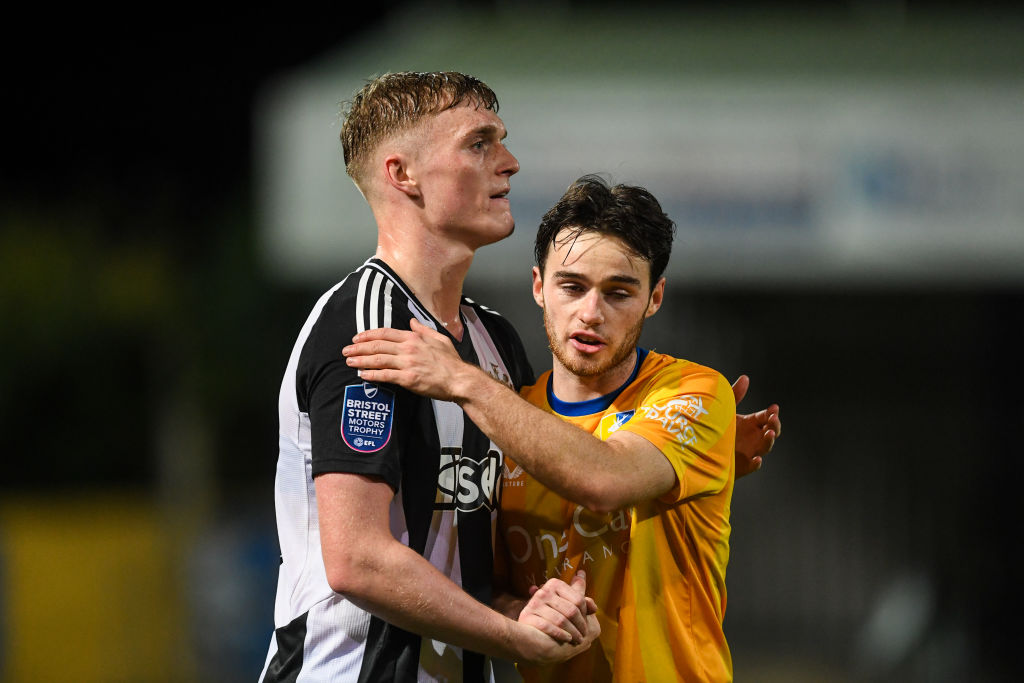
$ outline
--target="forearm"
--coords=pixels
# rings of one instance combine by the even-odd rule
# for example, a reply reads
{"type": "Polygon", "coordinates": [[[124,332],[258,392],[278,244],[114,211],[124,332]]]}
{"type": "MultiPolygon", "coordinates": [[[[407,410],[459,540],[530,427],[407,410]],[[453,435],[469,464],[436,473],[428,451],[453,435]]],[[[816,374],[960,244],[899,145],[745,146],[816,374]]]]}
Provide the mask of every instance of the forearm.
{"type": "Polygon", "coordinates": [[[327,581],[332,589],[367,611],[392,624],[425,637],[501,658],[540,664],[564,660],[588,645],[589,641],[571,645],[573,634],[546,623],[519,623],[500,614],[468,594],[416,552],[400,542],[392,535],[389,522],[389,506],[394,494],[386,483],[361,475],[331,473],[318,476],[315,480],[320,527],[320,539],[327,581]]]}
{"type": "Polygon", "coordinates": [[[648,472],[632,459],[624,457],[609,444],[565,421],[524,401],[514,391],[468,364],[455,385],[454,399],[470,419],[509,456],[540,482],[563,497],[598,511],[610,511],[646,498],[657,497],[662,491],[653,490],[648,472]]]}
{"type": "Polygon", "coordinates": [[[388,622],[406,630],[440,641],[492,656],[515,660],[522,659],[525,655],[518,641],[522,636],[518,629],[526,628],[473,598],[435,568],[421,556],[400,543],[392,542],[351,558],[350,579],[337,586],[347,599],[388,622]]]}

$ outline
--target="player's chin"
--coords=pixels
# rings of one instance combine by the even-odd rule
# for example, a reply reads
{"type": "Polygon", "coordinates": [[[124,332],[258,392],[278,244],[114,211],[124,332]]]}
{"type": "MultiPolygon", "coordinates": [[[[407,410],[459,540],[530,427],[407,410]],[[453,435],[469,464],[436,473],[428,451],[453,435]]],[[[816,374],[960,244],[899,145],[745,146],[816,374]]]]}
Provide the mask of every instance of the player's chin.
{"type": "Polygon", "coordinates": [[[499,226],[496,231],[499,235],[498,239],[503,239],[513,234],[515,229],[515,223],[510,213],[503,218],[503,219],[499,221],[499,226]]]}
{"type": "Polygon", "coordinates": [[[511,235],[514,230],[514,222],[510,219],[507,221],[497,221],[486,227],[477,231],[476,232],[477,247],[483,246],[501,241],[511,235]]]}

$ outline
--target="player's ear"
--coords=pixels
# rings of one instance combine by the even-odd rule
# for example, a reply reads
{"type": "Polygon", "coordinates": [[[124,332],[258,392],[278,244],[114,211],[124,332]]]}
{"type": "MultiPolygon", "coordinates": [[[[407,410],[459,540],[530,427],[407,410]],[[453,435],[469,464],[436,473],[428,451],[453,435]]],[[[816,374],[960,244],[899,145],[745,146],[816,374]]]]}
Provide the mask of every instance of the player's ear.
{"type": "Polygon", "coordinates": [[[661,277],[652,290],[651,296],[645,317],[649,317],[655,314],[660,309],[663,298],[666,279],[661,277]]]}
{"type": "Polygon", "coordinates": [[[407,154],[396,152],[388,155],[384,158],[385,176],[388,184],[403,193],[413,198],[419,198],[420,192],[417,181],[410,172],[410,158],[407,154]]]}
{"type": "Polygon", "coordinates": [[[543,282],[540,269],[536,265],[532,269],[532,273],[533,293],[534,299],[538,306],[544,308],[543,286],[543,282]]]}

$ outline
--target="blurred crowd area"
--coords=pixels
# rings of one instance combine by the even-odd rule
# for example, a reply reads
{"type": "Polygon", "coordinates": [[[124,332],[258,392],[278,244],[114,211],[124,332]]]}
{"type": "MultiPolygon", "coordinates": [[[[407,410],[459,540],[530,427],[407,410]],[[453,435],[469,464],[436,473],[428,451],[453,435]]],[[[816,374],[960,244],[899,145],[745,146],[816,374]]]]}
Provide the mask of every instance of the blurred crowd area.
{"type": "MultiPolygon", "coordinates": [[[[855,80],[877,95],[853,102],[877,121],[888,121],[885,94],[905,90],[894,137],[874,136],[870,152],[828,148],[839,159],[888,161],[861,177],[872,211],[828,192],[819,172],[781,173],[815,191],[800,195],[778,177],[769,144],[728,148],[742,161],[720,165],[722,188],[782,188],[752,204],[717,193],[668,197],[680,232],[664,308],[645,328],[642,345],[753,378],[743,411],[780,403],[785,433],[762,470],[736,486],[726,625],[738,681],[1015,681],[1020,601],[1017,502],[1024,475],[1011,435],[1022,414],[1020,346],[1024,338],[1024,235],[1020,103],[1024,101],[1024,21],[1019,10],[992,4],[850,3],[814,13],[799,5],[743,4],[726,12],[706,3],[635,5],[627,13],[611,4],[566,2],[517,10],[455,1],[436,13],[465,21],[463,38],[446,40],[415,2],[353,12],[335,22],[256,14],[245,32],[226,22],[85,31],[32,16],[3,48],[12,72],[0,197],[0,418],[9,449],[0,483],[0,681],[253,681],[261,669],[271,633],[278,558],[273,502],[278,387],[295,335],[317,297],[366,256],[365,247],[300,272],[273,245],[302,221],[264,203],[275,172],[307,177],[275,150],[268,100],[338,80],[337,102],[350,94],[348,72],[370,75],[404,66],[374,59],[370,45],[415,34],[440,47],[412,67],[465,69],[513,93],[501,108],[522,161],[533,153],[529,119],[512,102],[536,79],[538,92],[557,92],[558,60],[541,72],[545,37],[536,27],[651,51],[668,61],[662,89],[723,85],[726,98],[769,71],[771,84],[855,80]],[[947,87],[989,98],[958,112],[904,106],[923,82],[933,103],[947,87]],[[510,71],[489,75],[495,61],[464,50],[500,40],[510,71]],[[839,254],[820,235],[846,226],[861,229],[839,254]],[[935,121],[955,120],[956,146],[936,144],[935,121]],[[676,51],[647,50],[678,32],[676,51]],[[836,227],[825,215],[834,209],[850,221],[836,227]],[[746,174],[745,153],[766,167],[746,174]],[[921,149],[918,157],[877,153],[921,149]],[[721,245],[708,236],[732,230],[721,245]]],[[[506,314],[520,330],[538,372],[551,366],[527,274],[504,273],[483,250],[481,269],[499,276],[471,275],[465,294],[506,314]]],[[[651,81],[641,65],[566,40],[559,53],[576,82],[651,81]]],[[[536,191],[526,164],[511,193],[518,237],[529,241],[539,211],[562,187],[536,191]]],[[[336,123],[325,126],[323,145],[340,159],[336,123]]],[[[321,215],[344,230],[348,215],[326,208],[321,215]]],[[[793,101],[795,120],[818,120],[793,101]]]]}

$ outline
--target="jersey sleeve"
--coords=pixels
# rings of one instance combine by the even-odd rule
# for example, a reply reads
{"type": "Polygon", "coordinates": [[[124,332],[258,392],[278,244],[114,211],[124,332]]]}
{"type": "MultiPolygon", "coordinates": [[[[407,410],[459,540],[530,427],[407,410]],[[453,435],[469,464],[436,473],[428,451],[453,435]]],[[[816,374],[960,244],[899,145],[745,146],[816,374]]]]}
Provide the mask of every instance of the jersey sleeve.
{"type": "Polygon", "coordinates": [[[735,440],[735,401],[730,385],[719,373],[707,368],[680,376],[678,368],[670,367],[656,380],[641,401],[634,415],[622,428],[642,436],[660,449],[671,464],[677,476],[677,485],[660,499],[670,505],[689,498],[714,494],[726,487],[733,475],[735,440]]]}
{"type": "Polygon", "coordinates": [[[310,414],[311,476],[337,472],[361,474],[381,478],[397,491],[401,480],[401,457],[405,436],[410,430],[402,426],[414,416],[413,395],[393,385],[364,383],[342,357],[342,348],[350,343],[356,331],[353,299],[340,293],[327,304],[312,329],[300,357],[296,380],[297,395],[307,403],[302,408],[310,414]]]}

